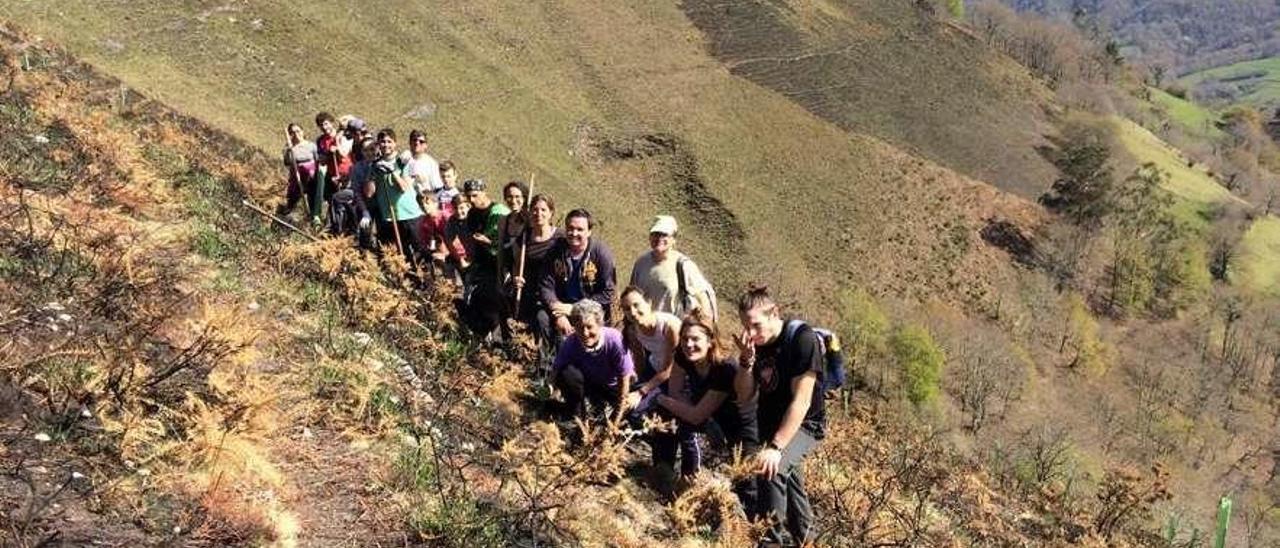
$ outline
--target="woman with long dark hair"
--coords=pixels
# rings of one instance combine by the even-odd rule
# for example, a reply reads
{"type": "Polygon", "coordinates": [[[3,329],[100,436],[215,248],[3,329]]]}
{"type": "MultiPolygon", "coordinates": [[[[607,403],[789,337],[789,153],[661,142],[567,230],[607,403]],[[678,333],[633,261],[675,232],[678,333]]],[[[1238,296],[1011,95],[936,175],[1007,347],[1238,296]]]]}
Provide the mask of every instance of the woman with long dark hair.
{"type": "MultiPolygon", "coordinates": [[[[555,216],[556,206],[553,198],[544,193],[531,197],[524,213],[527,217],[522,230],[510,246],[504,247],[504,264],[508,267],[504,277],[509,281],[508,292],[513,301],[517,292],[521,298],[516,302],[513,317],[519,321],[531,326],[536,324],[536,313],[541,308],[539,284],[545,271],[547,253],[557,241],[563,238],[563,231],[556,225],[555,216]],[[523,269],[520,263],[523,258],[523,269]]],[[[509,193],[504,191],[504,198],[509,193]]]]}

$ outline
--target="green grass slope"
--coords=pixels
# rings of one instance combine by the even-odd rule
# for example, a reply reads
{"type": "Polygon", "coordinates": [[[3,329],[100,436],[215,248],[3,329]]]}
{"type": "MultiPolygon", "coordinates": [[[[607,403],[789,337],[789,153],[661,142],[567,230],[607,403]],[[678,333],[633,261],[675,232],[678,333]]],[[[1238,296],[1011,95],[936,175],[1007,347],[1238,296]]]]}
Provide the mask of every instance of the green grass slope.
{"type": "Polygon", "coordinates": [[[1194,102],[1173,95],[1159,88],[1148,88],[1151,93],[1152,102],[1164,108],[1170,121],[1191,135],[1217,140],[1226,137],[1225,133],[1215,125],[1220,121],[1220,117],[1212,111],[1194,102]]]}
{"type": "Polygon", "coordinates": [[[1272,57],[1226,65],[1192,73],[1181,78],[1180,82],[1193,89],[1197,87],[1210,86],[1221,89],[1230,96],[1223,97],[1234,103],[1244,103],[1257,107],[1268,109],[1280,106],[1280,58],[1272,57]]]}
{"type": "MultiPolygon", "coordinates": [[[[1141,126],[1127,119],[1116,118],[1117,136],[1125,151],[1137,162],[1153,162],[1170,175],[1166,187],[1176,198],[1174,209],[1190,226],[1203,231],[1208,228],[1207,216],[1215,206],[1225,203],[1247,206],[1245,201],[1226,190],[1200,166],[1189,166],[1186,158],[1181,152],[1141,126]]],[[[1232,278],[1234,284],[1264,293],[1280,293],[1280,220],[1272,216],[1263,216],[1254,221],[1242,239],[1238,271],[1232,278]]]]}
{"type": "MultiPolygon", "coordinates": [[[[1002,271],[992,260],[998,254],[975,243],[984,219],[997,215],[1026,219],[1033,214],[1026,204],[871,138],[855,135],[806,111],[786,96],[738,78],[707,52],[703,34],[675,2],[625,3],[546,2],[515,6],[497,2],[450,4],[332,2],[306,5],[275,1],[217,6],[145,1],[125,3],[0,1],[0,17],[59,43],[138,90],[268,150],[275,150],[286,121],[305,121],[319,109],[360,114],[376,126],[423,127],[432,135],[436,156],[460,160],[464,175],[500,180],[537,174],[538,187],[557,196],[562,209],[587,204],[604,220],[601,230],[626,265],[643,248],[648,215],[669,210],[687,226],[684,241],[730,296],[749,278],[768,279],[801,302],[829,302],[834,288],[854,281],[896,295],[940,295],[968,303],[989,303],[1002,271]],[[662,143],[637,153],[626,143],[662,143]]],[[[862,15],[839,9],[821,21],[888,37],[900,31],[878,7],[862,15]]],[[[1029,86],[1003,68],[992,73],[934,62],[932,81],[983,80],[1001,74],[1029,86]]],[[[942,109],[953,131],[1013,150],[968,122],[962,109],[942,109]]],[[[974,102],[1002,102],[1004,95],[985,97],[980,92],[997,84],[990,82],[966,92],[974,102]]],[[[904,86],[884,93],[906,96],[920,91],[904,86]]],[[[893,112],[878,112],[885,125],[895,117],[893,112]]],[[[974,161],[1000,161],[973,153],[974,161]]],[[[886,57],[877,70],[894,67],[886,57]]]]}
{"type": "Polygon", "coordinates": [[[1118,117],[1113,119],[1120,145],[1138,163],[1152,162],[1170,175],[1166,187],[1179,201],[1176,206],[1185,219],[1196,225],[1203,225],[1204,219],[1199,215],[1218,203],[1229,201],[1244,204],[1241,199],[1233,195],[1213,179],[1201,165],[1189,166],[1188,161],[1181,151],[1170,145],[1148,130],[1130,120],[1118,117]]]}
{"type": "Polygon", "coordinates": [[[1266,216],[1255,220],[1241,241],[1242,257],[1241,270],[1238,282],[1257,291],[1274,295],[1280,295],[1280,219],[1273,216],[1266,216]]]}

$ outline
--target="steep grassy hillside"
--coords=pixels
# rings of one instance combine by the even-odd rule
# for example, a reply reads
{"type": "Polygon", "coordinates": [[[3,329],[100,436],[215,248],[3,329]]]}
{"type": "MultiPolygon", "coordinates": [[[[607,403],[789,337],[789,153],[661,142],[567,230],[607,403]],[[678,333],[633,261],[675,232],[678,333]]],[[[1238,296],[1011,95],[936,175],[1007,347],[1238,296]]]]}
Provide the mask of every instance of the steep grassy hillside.
{"type": "MultiPolygon", "coordinates": [[[[1246,201],[1230,193],[1199,165],[1189,166],[1187,157],[1149,131],[1130,120],[1116,118],[1118,142],[1136,163],[1153,162],[1169,175],[1166,187],[1177,199],[1173,206],[1181,219],[1197,230],[1204,231],[1208,229],[1208,218],[1212,209],[1225,204],[1237,207],[1250,207],[1246,201]]],[[[1280,244],[1280,233],[1274,216],[1262,216],[1252,222],[1242,238],[1238,270],[1241,274],[1233,278],[1234,284],[1263,293],[1275,293],[1280,282],[1280,244]]]]}
{"type": "Polygon", "coordinates": [[[1244,261],[1242,270],[1241,282],[1258,291],[1280,296],[1280,220],[1273,216],[1266,216],[1255,221],[1246,233],[1241,243],[1244,261]]]}
{"type": "Polygon", "coordinates": [[[1153,162],[1170,176],[1166,188],[1184,203],[1180,206],[1188,215],[1187,220],[1199,223],[1204,219],[1196,219],[1193,213],[1206,211],[1212,205],[1227,201],[1244,205],[1243,200],[1235,196],[1215,181],[1201,165],[1192,165],[1182,152],[1166,143],[1153,133],[1130,120],[1122,118],[1114,118],[1120,145],[1139,163],[1153,162]]]}
{"type": "Polygon", "coordinates": [[[1148,88],[1151,93],[1153,102],[1163,107],[1167,113],[1168,119],[1190,135],[1216,140],[1227,136],[1216,124],[1221,121],[1220,117],[1212,111],[1194,102],[1173,95],[1159,88],[1148,88]]]}
{"type": "Polygon", "coordinates": [[[1244,103],[1266,110],[1270,110],[1280,106],[1280,58],[1270,57],[1262,59],[1247,61],[1211,68],[1186,75],[1178,80],[1199,96],[1208,101],[1228,103],[1244,103]]]}
{"type": "MultiPolygon", "coordinates": [[[[609,4],[554,2],[525,6],[391,3],[374,8],[355,2],[308,5],[280,2],[177,7],[167,2],[1,2],[0,16],[64,44],[132,86],[264,148],[274,149],[286,120],[306,121],[317,109],[359,113],[376,125],[427,128],[438,156],[460,160],[464,175],[494,179],[525,178],[536,171],[540,188],[556,195],[563,208],[587,204],[603,218],[603,234],[625,259],[641,251],[647,215],[671,210],[689,227],[684,240],[730,294],[749,278],[766,277],[806,303],[829,299],[833,288],[852,279],[900,296],[944,293],[957,302],[991,302],[993,268],[956,262],[985,218],[997,213],[1026,220],[1025,206],[875,140],[849,134],[803,110],[786,97],[734,76],[707,53],[703,36],[675,3],[609,4]],[[689,207],[688,196],[721,204],[708,210],[689,207]],[[635,147],[633,143],[662,142],[656,147],[635,147]]],[[[1008,92],[996,90],[1012,80],[1021,90],[1033,86],[1003,63],[989,69],[936,65],[941,72],[919,81],[974,82],[952,110],[909,108],[914,135],[946,133],[957,143],[991,143],[991,155],[964,148],[931,156],[1002,165],[1001,153],[1034,156],[1029,146],[1037,124],[1007,124],[1028,135],[1027,147],[996,145],[1000,140],[970,138],[992,132],[992,112],[970,119],[968,106],[1007,103],[1008,92]],[[931,123],[915,116],[943,116],[931,123]]],[[[844,11],[811,22],[889,37],[901,31],[898,8],[867,8],[859,19],[844,11]]],[[[884,92],[881,107],[906,96],[942,97],[954,91],[941,85],[920,90],[910,78],[865,83],[884,92]]],[[[882,70],[909,42],[893,42],[862,75],[882,70]]],[[[864,109],[888,129],[897,111],[864,109]]],[[[1042,164],[1024,182],[1037,185],[1049,181],[1042,164]]],[[[957,36],[947,42],[964,49],[965,38],[957,36]]]]}
{"type": "Polygon", "coordinates": [[[728,5],[716,1],[690,0],[681,4],[695,24],[706,33],[710,51],[727,65],[733,73],[786,96],[817,115],[847,129],[884,139],[909,151],[1029,199],[1037,197],[1053,181],[1054,169],[1033,150],[1050,130],[1044,118],[1048,92],[1020,66],[991,51],[966,31],[931,19],[908,2],[857,0],[846,2],[745,2],[728,5]]]}
{"type": "MultiPolygon", "coordinates": [[[[271,156],[146,97],[132,96],[129,107],[118,103],[118,83],[51,49],[31,46],[5,31],[0,118],[12,130],[0,136],[0,351],[0,538],[6,546],[79,545],[283,546],[510,546],[514,545],[749,546],[752,527],[736,517],[725,480],[702,475],[675,500],[661,500],[644,482],[639,440],[613,427],[558,428],[545,421],[530,347],[518,343],[503,353],[479,345],[454,329],[449,292],[442,287],[413,288],[403,276],[403,264],[358,254],[346,240],[313,241],[279,230],[241,206],[239,200],[270,194],[271,156]]],[[[832,428],[806,473],[820,511],[823,544],[911,543],[1034,544],[1083,535],[1081,526],[1028,514],[1025,505],[994,490],[981,470],[928,433],[897,422],[876,423],[868,406],[833,404],[829,411],[832,428]]],[[[717,463],[719,478],[733,472],[732,462],[717,463]]]]}
{"type": "MultiPolygon", "coordinates": [[[[685,227],[682,239],[728,299],[749,279],[765,279],[786,298],[786,309],[847,332],[863,390],[832,406],[833,432],[807,467],[822,517],[823,543],[851,545],[1116,545],[1144,543],[1170,515],[1202,530],[1218,494],[1234,485],[1256,488],[1270,457],[1258,448],[1272,416],[1261,362],[1242,364],[1227,380],[1228,339],[1255,335],[1262,349],[1270,322],[1236,330],[1213,314],[1171,322],[1099,320],[1088,307],[1093,296],[1041,271],[1054,243],[1037,231],[1047,217],[1039,207],[961,172],[1034,196],[1052,179],[1036,152],[1044,88],[970,39],[964,28],[920,16],[910,2],[772,3],[633,2],[292,4],[276,1],[177,5],[149,0],[121,3],[0,0],[0,17],[67,48],[118,81],[89,76],[24,33],[5,47],[13,103],[34,114],[10,115],[5,181],[24,188],[2,204],[19,212],[27,198],[46,208],[34,230],[20,214],[1,216],[6,256],[0,271],[16,290],[30,270],[64,271],[40,249],[99,241],[92,229],[59,237],[57,218],[69,209],[92,214],[74,227],[107,220],[145,245],[112,239],[94,255],[115,273],[77,286],[52,276],[12,300],[63,305],[134,296],[148,306],[72,313],[112,321],[101,333],[121,333],[166,311],[182,322],[173,332],[144,330],[119,353],[100,354],[118,339],[101,335],[61,348],[59,311],[37,307],[0,320],[15,336],[18,360],[0,368],[0,390],[25,397],[10,409],[67,404],[31,419],[5,414],[5,470],[41,467],[59,477],[103,454],[93,485],[130,482],[118,498],[79,506],[96,525],[125,527],[137,542],[509,545],[513,544],[733,546],[748,533],[739,521],[713,534],[704,525],[725,517],[724,490],[706,482],[668,506],[644,485],[636,440],[623,432],[589,429],[581,444],[565,443],[575,433],[540,421],[547,396],[522,345],[503,356],[453,330],[447,295],[407,288],[394,263],[379,265],[337,241],[310,243],[267,230],[236,203],[242,197],[278,199],[283,175],[272,159],[284,124],[323,109],[361,114],[376,126],[427,128],[438,156],[459,160],[465,176],[536,178],[564,209],[587,204],[602,220],[600,232],[626,264],[642,248],[649,215],[673,211],[685,227]],[[202,362],[172,384],[151,374],[193,346],[189,331],[207,325],[194,303],[203,297],[217,303],[215,335],[233,327],[235,353],[202,362]],[[901,388],[919,356],[947,356],[924,404],[908,404],[901,388]],[[79,403],[98,415],[154,418],[152,422],[78,423],[79,403]],[[733,35],[739,29],[786,53],[781,63],[733,35]],[[97,372],[132,372],[126,392],[115,395],[97,372]],[[45,85],[62,90],[59,101],[29,101],[45,85]],[[90,354],[84,361],[61,361],[62,349],[90,354]],[[140,290],[156,271],[174,276],[140,290]],[[53,428],[49,446],[31,433],[53,428]]],[[[1194,173],[1178,174],[1189,216],[1217,197],[1194,173]]],[[[47,497],[4,474],[4,512],[47,497]]],[[[1170,165],[1183,161],[1162,143],[1133,131],[1134,148],[1170,165]]],[[[41,513],[19,532],[34,539],[77,520],[41,513]]]]}

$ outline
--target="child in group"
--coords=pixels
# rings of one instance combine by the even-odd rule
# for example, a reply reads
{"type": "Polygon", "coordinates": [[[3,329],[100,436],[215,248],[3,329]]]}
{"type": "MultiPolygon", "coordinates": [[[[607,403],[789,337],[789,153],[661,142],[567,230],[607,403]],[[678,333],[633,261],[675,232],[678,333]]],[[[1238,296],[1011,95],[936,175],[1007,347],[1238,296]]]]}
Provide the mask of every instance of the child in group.
{"type": "Polygon", "coordinates": [[[436,255],[444,259],[449,270],[447,277],[457,282],[461,281],[461,276],[470,265],[470,250],[466,248],[467,220],[470,209],[470,205],[465,196],[459,193],[454,195],[451,202],[454,213],[445,220],[442,232],[444,245],[436,251],[436,255]]]}
{"type": "Polygon", "coordinates": [[[445,160],[439,163],[440,174],[443,186],[439,190],[435,191],[435,197],[446,219],[453,217],[455,213],[455,200],[461,193],[458,187],[459,173],[458,169],[452,160],[445,160]]]}
{"type": "Polygon", "coordinates": [[[430,255],[429,263],[433,272],[444,272],[448,257],[448,248],[445,236],[447,220],[436,201],[433,194],[420,195],[424,214],[421,220],[420,229],[423,247],[430,255]]]}

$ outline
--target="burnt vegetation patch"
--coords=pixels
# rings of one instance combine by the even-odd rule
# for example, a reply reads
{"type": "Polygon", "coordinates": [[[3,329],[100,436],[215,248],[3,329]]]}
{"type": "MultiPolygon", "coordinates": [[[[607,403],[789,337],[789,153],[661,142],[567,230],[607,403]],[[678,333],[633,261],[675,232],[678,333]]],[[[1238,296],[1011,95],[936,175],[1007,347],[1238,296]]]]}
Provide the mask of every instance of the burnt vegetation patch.
{"type": "Polygon", "coordinates": [[[1005,251],[1017,262],[1025,266],[1034,266],[1038,264],[1036,247],[1034,241],[1020,228],[1015,224],[1005,219],[995,218],[989,218],[980,232],[981,238],[989,244],[1005,251]]]}

